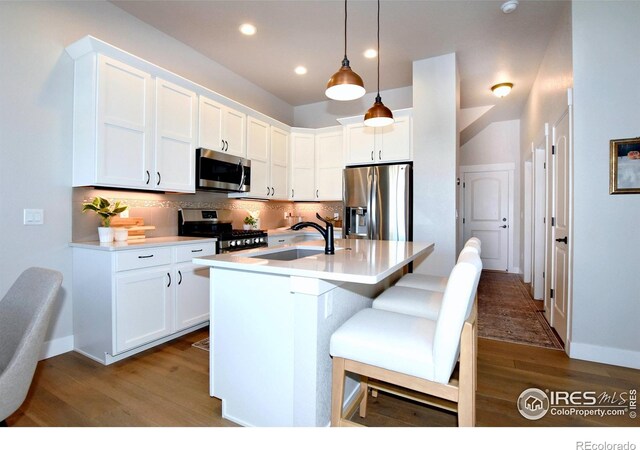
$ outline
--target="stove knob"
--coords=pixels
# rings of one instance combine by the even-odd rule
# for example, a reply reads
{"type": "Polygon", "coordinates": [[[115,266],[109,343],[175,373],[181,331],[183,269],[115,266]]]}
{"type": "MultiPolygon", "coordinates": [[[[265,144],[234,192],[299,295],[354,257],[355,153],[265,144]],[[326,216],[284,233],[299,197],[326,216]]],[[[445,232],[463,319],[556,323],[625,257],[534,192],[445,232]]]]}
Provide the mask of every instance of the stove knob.
{"type": "Polygon", "coordinates": [[[255,243],[259,243],[259,238],[254,238],[253,241],[255,243]]]}
{"type": "Polygon", "coordinates": [[[230,241],[229,245],[232,247],[236,246],[235,245],[235,241],[231,240],[233,241],[230,241]]]}

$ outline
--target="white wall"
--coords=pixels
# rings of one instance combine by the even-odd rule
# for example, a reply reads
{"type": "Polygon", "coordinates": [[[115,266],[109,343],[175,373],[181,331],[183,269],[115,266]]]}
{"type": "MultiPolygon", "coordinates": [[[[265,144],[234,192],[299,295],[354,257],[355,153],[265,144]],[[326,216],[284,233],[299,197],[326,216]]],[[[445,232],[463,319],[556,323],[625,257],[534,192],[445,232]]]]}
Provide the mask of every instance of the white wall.
{"type": "Polygon", "coordinates": [[[511,216],[515,219],[512,225],[514,240],[510,250],[509,261],[509,271],[521,272],[522,267],[521,243],[519,238],[523,223],[520,190],[521,183],[520,142],[520,120],[493,122],[461,147],[460,166],[500,164],[510,163],[514,165],[514,183],[515,189],[513,201],[514,210],[511,216]]]}
{"type": "Polygon", "coordinates": [[[640,255],[640,238],[637,231],[640,220],[640,195],[609,195],[609,139],[636,137],[640,134],[640,45],[640,2],[573,2],[574,138],[573,314],[571,356],[640,368],[640,255]]]}
{"type": "MultiPolygon", "coordinates": [[[[294,108],[294,126],[298,127],[313,128],[318,128],[338,125],[337,119],[359,115],[363,116],[369,108],[373,105],[377,91],[371,91],[371,87],[369,87],[369,92],[361,98],[357,100],[344,102],[338,101],[326,101],[305,105],[298,106],[294,108]]],[[[380,93],[383,103],[392,110],[408,108],[412,107],[413,103],[412,92],[412,86],[382,91],[380,93]]]]}
{"type": "Polygon", "coordinates": [[[455,53],[413,62],[413,135],[414,159],[414,240],[436,242],[434,253],[414,267],[416,272],[447,276],[455,263],[456,253],[456,177],[458,145],[457,118],[459,84],[455,53]]]}
{"type": "Polygon", "coordinates": [[[62,271],[64,278],[62,294],[54,324],[46,339],[54,344],[53,353],[66,350],[72,342],[71,279],[71,254],[68,244],[71,240],[72,216],[71,176],[73,77],[73,62],[64,50],[66,46],[89,33],[95,36],[284,122],[292,123],[294,108],[183,44],[136,19],[110,3],[101,2],[1,2],[0,7],[0,59],[4,67],[0,71],[0,193],[0,245],[2,256],[0,263],[0,296],[4,294],[20,273],[29,266],[42,266],[62,271]],[[22,226],[22,208],[44,208],[44,226],[22,226]]]}

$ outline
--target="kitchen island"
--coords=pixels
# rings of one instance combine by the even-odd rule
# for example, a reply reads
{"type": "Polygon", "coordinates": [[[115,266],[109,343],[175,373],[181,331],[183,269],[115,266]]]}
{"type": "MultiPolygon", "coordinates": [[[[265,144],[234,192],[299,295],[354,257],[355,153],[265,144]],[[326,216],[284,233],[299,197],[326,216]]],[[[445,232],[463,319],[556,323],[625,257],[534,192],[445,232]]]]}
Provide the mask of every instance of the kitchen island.
{"type": "MultiPolygon", "coordinates": [[[[192,259],[194,263],[210,266],[211,324],[210,395],[222,399],[222,416],[244,426],[326,426],[330,423],[331,378],[330,337],[335,330],[358,311],[371,306],[372,300],[399,277],[407,264],[430,253],[435,245],[428,243],[337,239],[335,255],[324,255],[324,241],[313,241],[298,245],[252,250],[192,259]]],[[[345,391],[354,395],[358,387],[356,380],[348,380],[345,391]]]]}

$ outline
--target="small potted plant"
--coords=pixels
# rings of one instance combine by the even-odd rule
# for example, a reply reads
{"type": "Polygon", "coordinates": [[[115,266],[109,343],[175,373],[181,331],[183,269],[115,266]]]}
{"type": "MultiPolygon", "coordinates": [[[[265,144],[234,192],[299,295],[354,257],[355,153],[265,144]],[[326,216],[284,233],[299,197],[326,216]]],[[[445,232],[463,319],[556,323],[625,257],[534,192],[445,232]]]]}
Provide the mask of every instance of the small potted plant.
{"type": "Polygon", "coordinates": [[[82,212],[92,211],[101,217],[101,222],[102,226],[98,227],[99,239],[101,243],[106,242],[112,242],[114,238],[114,232],[110,225],[111,217],[117,215],[126,210],[128,206],[123,204],[119,201],[112,203],[106,199],[98,196],[96,196],[91,202],[83,203],[82,212]]]}
{"type": "Polygon", "coordinates": [[[257,220],[253,216],[249,215],[245,217],[243,221],[244,224],[242,229],[249,230],[253,228],[257,225],[257,220]]]}

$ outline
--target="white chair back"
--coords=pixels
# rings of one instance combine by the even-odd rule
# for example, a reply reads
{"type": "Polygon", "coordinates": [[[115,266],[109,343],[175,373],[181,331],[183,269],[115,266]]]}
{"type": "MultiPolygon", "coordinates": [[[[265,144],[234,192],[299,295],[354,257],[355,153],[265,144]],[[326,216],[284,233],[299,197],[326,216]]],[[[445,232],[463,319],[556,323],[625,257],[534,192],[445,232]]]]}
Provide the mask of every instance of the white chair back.
{"type": "Polygon", "coordinates": [[[472,252],[467,252],[461,255],[458,262],[450,274],[436,326],[433,344],[434,381],[441,383],[448,383],[458,358],[461,334],[463,325],[472,310],[482,267],[480,257],[472,252]]]}
{"type": "Polygon", "coordinates": [[[475,237],[472,237],[465,243],[464,248],[468,248],[469,247],[477,249],[477,250],[480,255],[481,251],[481,242],[479,238],[475,237]]]}

